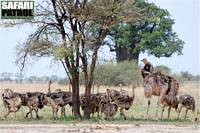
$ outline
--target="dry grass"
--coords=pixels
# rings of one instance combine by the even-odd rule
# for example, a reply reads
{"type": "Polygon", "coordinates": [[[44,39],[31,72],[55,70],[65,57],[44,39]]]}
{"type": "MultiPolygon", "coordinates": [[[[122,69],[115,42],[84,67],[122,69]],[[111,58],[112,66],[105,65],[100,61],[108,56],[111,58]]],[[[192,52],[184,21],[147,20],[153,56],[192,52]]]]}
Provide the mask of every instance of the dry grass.
{"type": "MultiPolygon", "coordinates": [[[[2,104],[2,101],[0,101],[0,115],[1,123],[55,123],[62,123],[71,122],[73,121],[73,117],[71,115],[71,110],[68,106],[67,109],[67,113],[68,117],[66,118],[62,118],[56,121],[52,120],[52,117],[51,108],[46,107],[38,113],[44,117],[40,120],[33,119],[35,120],[33,120],[24,118],[27,108],[25,107],[18,112],[17,114],[17,118],[14,118],[14,114],[10,115],[8,119],[4,120],[3,117],[6,111],[2,104]]],[[[157,123],[157,122],[149,120],[150,121],[145,121],[146,110],[147,106],[147,100],[144,96],[144,89],[143,87],[139,87],[135,89],[135,97],[136,97],[133,105],[132,108],[125,112],[127,116],[128,120],[126,121],[120,118],[119,112],[118,114],[117,114],[113,120],[114,121],[106,122],[109,123],[135,123],[139,122],[146,123],[157,123]]],[[[47,90],[48,86],[47,84],[25,84],[5,83],[0,83],[0,90],[1,94],[2,92],[5,88],[9,88],[17,92],[22,92],[20,93],[28,92],[32,92],[37,91],[46,93],[48,89],[47,90]]],[[[180,88],[179,95],[185,94],[189,94],[195,97],[196,103],[196,111],[198,119],[199,122],[200,118],[200,84],[198,83],[190,83],[189,82],[181,84],[180,88]]],[[[171,115],[171,119],[169,120],[165,119],[161,121],[161,122],[165,124],[172,123],[178,123],[176,122],[185,123],[190,123],[194,121],[194,118],[192,112],[188,112],[188,116],[187,120],[183,120],[184,110],[181,114],[181,120],[178,121],[176,120],[177,114],[174,110],[172,110],[171,115]]],[[[155,116],[155,114],[157,97],[153,97],[152,99],[152,103],[150,109],[150,115],[153,120],[155,116]]],[[[52,87],[52,91],[59,88],[65,91],[66,91],[70,90],[68,86],[64,85],[53,84],[52,87]]],[[[120,87],[114,87],[102,86],[99,88],[99,92],[105,92],[107,88],[113,89],[120,90],[120,87]]],[[[130,87],[123,87],[122,89],[126,90],[130,92],[130,95],[132,95],[132,88],[130,87]]],[[[99,120],[100,119],[94,118],[90,121],[86,121],[89,122],[99,122],[99,120]]],[[[84,88],[82,85],[80,88],[80,93],[84,93],[84,88]]],[[[165,114],[164,112],[164,117],[167,117],[167,108],[165,114]]],[[[95,86],[94,93],[98,92],[97,91],[95,86]]]]}

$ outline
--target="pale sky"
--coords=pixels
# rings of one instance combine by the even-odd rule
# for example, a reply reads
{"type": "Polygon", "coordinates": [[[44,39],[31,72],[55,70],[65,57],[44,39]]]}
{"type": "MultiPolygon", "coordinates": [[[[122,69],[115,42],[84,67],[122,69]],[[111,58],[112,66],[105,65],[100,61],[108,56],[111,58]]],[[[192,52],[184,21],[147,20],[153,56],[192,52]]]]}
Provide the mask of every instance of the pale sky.
{"type": "MultiPolygon", "coordinates": [[[[152,56],[145,54],[140,54],[140,59],[144,57],[148,59],[152,62],[154,66],[159,65],[165,65],[171,68],[173,72],[188,71],[193,74],[200,74],[200,56],[199,51],[200,53],[199,40],[199,31],[200,29],[199,24],[200,20],[199,15],[199,0],[148,0],[155,3],[162,8],[167,9],[170,13],[173,19],[175,19],[175,24],[173,27],[174,30],[178,35],[185,43],[183,51],[183,55],[180,56],[174,55],[170,58],[156,58],[152,56]]],[[[28,26],[21,26],[23,27],[9,28],[4,28],[0,27],[0,73],[5,72],[12,72],[14,73],[19,72],[19,68],[14,64],[15,58],[15,48],[18,43],[22,42],[26,39],[27,35],[33,31],[32,27],[28,26]]],[[[66,75],[61,65],[55,64],[49,59],[44,58],[40,60],[33,64],[29,66],[25,70],[25,76],[36,75],[40,76],[45,75],[49,76],[53,74],[63,77],[66,75]]],[[[108,50],[104,49],[109,57],[113,57],[113,53],[110,55],[108,50]]]]}

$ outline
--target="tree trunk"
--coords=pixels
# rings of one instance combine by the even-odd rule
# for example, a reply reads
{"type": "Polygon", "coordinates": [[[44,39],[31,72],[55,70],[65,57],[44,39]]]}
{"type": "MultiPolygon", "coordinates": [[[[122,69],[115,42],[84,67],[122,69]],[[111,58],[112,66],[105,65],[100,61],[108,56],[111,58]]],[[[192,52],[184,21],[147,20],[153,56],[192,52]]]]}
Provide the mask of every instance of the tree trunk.
{"type": "Polygon", "coordinates": [[[96,48],[92,56],[92,61],[90,71],[90,77],[86,77],[89,79],[87,79],[88,83],[87,82],[85,92],[86,102],[86,106],[84,110],[84,117],[85,119],[89,119],[90,118],[91,110],[92,112],[91,107],[91,90],[94,80],[94,74],[97,58],[97,56],[98,50],[100,46],[96,48]]]}
{"type": "Polygon", "coordinates": [[[91,91],[90,93],[91,89],[87,87],[89,86],[87,84],[85,93],[86,101],[86,105],[84,109],[84,119],[90,119],[91,109],[91,100],[90,102],[91,96],[91,91]]]}
{"type": "Polygon", "coordinates": [[[139,52],[132,53],[131,54],[127,48],[122,48],[116,45],[115,51],[116,53],[116,58],[117,62],[128,61],[126,60],[131,61],[136,61],[134,62],[138,63],[139,57],[139,52]]]}
{"type": "MultiPolygon", "coordinates": [[[[86,80],[87,82],[85,86],[85,91],[86,103],[86,107],[84,109],[84,119],[90,119],[91,109],[91,99],[90,101],[91,97],[91,91],[93,80],[94,79],[90,79],[90,82],[88,79],[86,80]]],[[[93,63],[92,65],[94,65],[93,63]]],[[[90,76],[92,76],[91,74],[90,76]]]]}
{"type": "Polygon", "coordinates": [[[73,106],[73,110],[75,118],[81,118],[80,110],[79,97],[79,75],[75,74],[74,74],[74,76],[72,80],[72,96],[73,106]]]}
{"type": "Polygon", "coordinates": [[[86,103],[86,107],[84,109],[84,119],[89,119],[90,118],[91,108],[90,104],[91,90],[89,87],[89,80],[87,68],[86,66],[83,71],[84,71],[85,81],[85,91],[86,103]]]}

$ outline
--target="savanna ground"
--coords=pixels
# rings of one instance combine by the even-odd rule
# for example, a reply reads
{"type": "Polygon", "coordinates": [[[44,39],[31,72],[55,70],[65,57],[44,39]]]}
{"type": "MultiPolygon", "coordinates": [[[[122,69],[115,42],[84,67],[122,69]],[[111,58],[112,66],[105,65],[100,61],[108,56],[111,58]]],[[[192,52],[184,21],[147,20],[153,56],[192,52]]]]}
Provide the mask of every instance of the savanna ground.
{"type": "MultiPolygon", "coordinates": [[[[200,83],[189,82],[185,82],[180,85],[179,95],[185,94],[189,94],[195,97],[196,103],[196,115],[199,121],[195,122],[194,117],[191,111],[188,112],[188,116],[186,120],[184,120],[184,111],[183,109],[179,120],[176,119],[177,113],[172,109],[170,119],[166,119],[167,115],[167,107],[164,115],[164,119],[156,121],[155,118],[156,104],[157,98],[153,96],[152,103],[150,109],[150,120],[145,120],[146,111],[147,105],[147,100],[144,96],[144,87],[139,87],[135,89],[135,98],[133,106],[127,111],[125,111],[127,118],[125,121],[120,118],[119,111],[113,120],[106,121],[102,118],[100,119],[95,116],[89,120],[76,121],[72,116],[71,112],[71,108],[67,105],[66,110],[67,118],[59,118],[58,120],[54,120],[52,117],[51,107],[46,107],[39,111],[39,115],[43,117],[39,120],[35,118],[30,120],[30,118],[26,119],[24,118],[27,111],[27,107],[22,108],[17,112],[16,119],[12,113],[7,119],[2,118],[6,112],[1,100],[0,103],[0,133],[15,132],[36,132],[45,132],[47,129],[49,133],[58,132],[95,132],[99,133],[107,131],[111,132],[126,132],[130,133],[135,132],[199,132],[200,114],[200,83]],[[13,125],[7,125],[11,123],[13,125]]],[[[4,83],[0,83],[1,94],[5,88],[9,88],[17,92],[23,93],[29,91],[40,91],[46,93],[48,89],[48,84],[26,84],[4,83]]],[[[69,90],[69,86],[63,85],[53,84],[51,88],[52,91],[59,88],[65,91],[69,90]]],[[[132,96],[132,91],[131,87],[123,87],[122,89],[129,91],[132,96]]],[[[99,89],[100,92],[104,92],[108,87],[102,86],[99,89]]],[[[84,91],[84,88],[82,85],[80,89],[81,95],[84,91]]],[[[119,90],[121,87],[109,87],[109,88],[119,90]]],[[[94,88],[94,93],[96,93],[98,89],[94,88]]],[[[160,116],[160,110],[159,108],[159,118],[160,116]]]]}

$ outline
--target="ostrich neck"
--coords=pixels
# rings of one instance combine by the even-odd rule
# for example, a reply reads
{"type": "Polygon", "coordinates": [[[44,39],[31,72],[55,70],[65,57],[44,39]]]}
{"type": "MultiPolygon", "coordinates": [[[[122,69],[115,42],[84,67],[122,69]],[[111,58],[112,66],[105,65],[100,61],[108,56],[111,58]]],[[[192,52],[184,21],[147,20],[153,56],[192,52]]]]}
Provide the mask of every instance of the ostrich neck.
{"type": "Polygon", "coordinates": [[[49,94],[51,91],[51,87],[50,89],[51,86],[49,82],[48,89],[49,94]]]}

